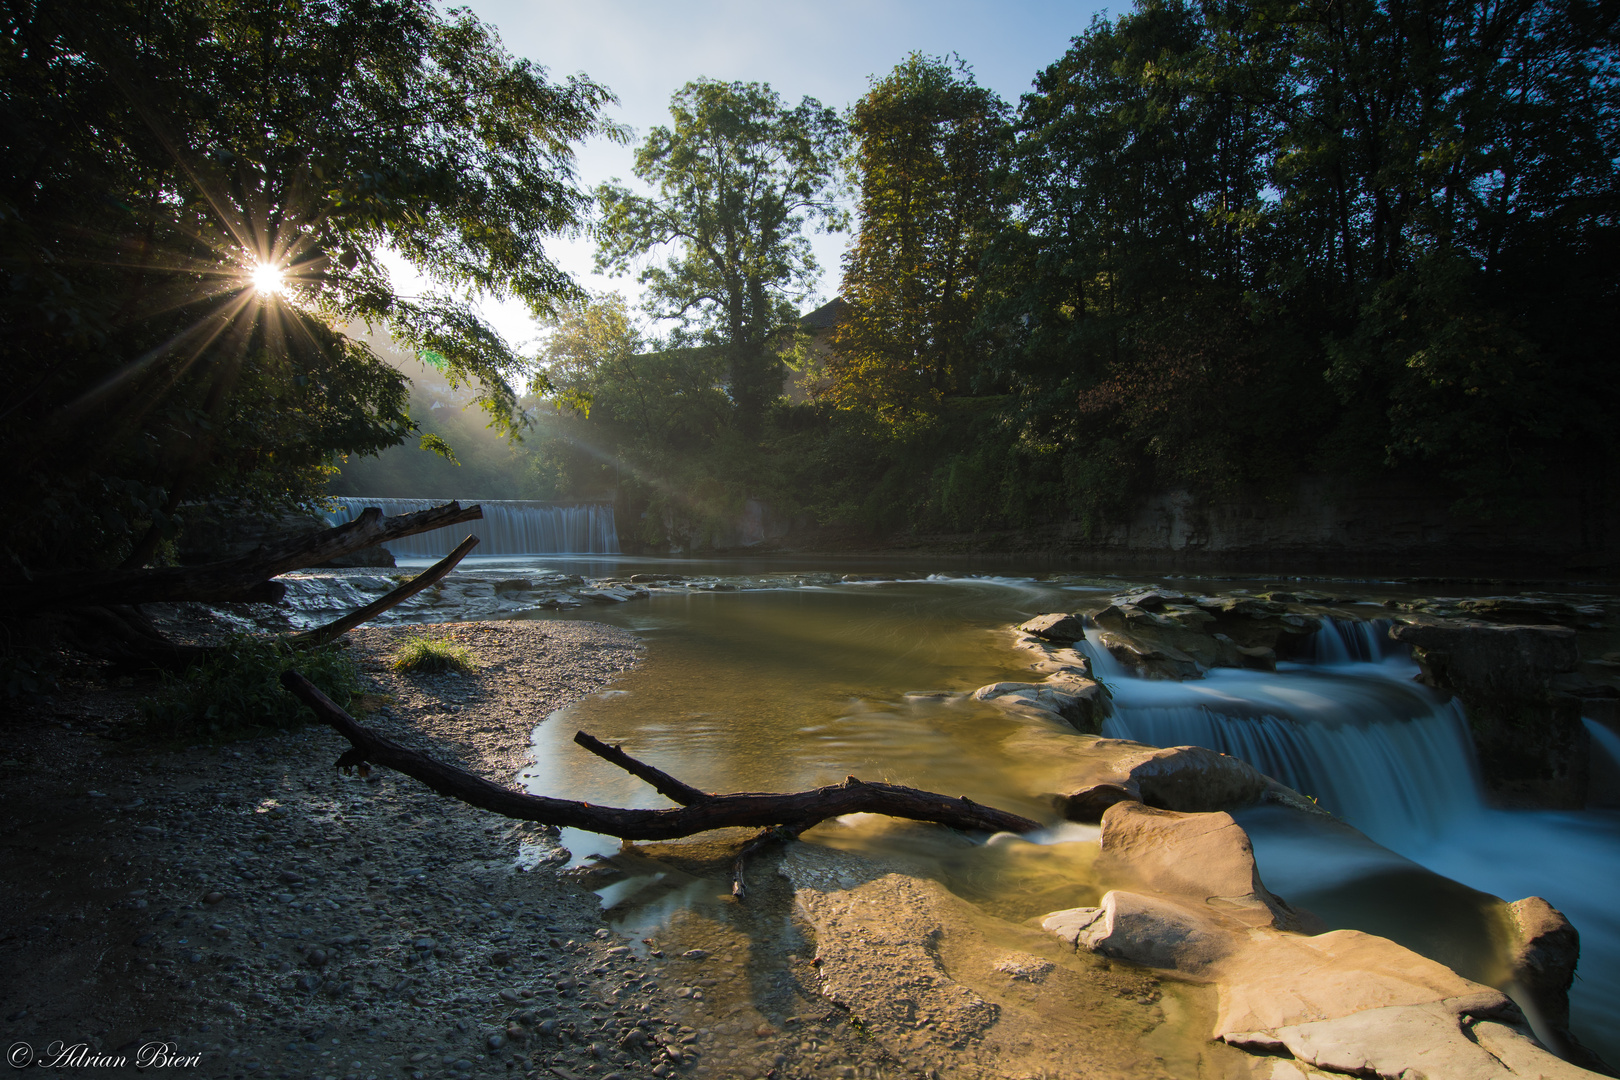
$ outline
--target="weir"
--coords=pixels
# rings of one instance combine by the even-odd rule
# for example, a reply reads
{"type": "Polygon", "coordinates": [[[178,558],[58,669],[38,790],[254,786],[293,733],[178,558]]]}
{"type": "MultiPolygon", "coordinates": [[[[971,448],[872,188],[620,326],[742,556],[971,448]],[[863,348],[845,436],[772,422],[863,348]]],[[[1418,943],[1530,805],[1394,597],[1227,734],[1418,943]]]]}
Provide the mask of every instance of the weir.
{"type": "MultiPolygon", "coordinates": [[[[619,554],[613,504],[607,503],[560,504],[535,501],[493,500],[478,502],[485,514],[481,520],[413,536],[385,545],[395,556],[440,558],[471,533],[481,538],[476,555],[593,554],[619,554]]],[[[367,507],[379,507],[387,517],[410,513],[441,505],[443,500],[334,496],[339,509],[328,517],[335,525],[354,519],[367,507]]]]}

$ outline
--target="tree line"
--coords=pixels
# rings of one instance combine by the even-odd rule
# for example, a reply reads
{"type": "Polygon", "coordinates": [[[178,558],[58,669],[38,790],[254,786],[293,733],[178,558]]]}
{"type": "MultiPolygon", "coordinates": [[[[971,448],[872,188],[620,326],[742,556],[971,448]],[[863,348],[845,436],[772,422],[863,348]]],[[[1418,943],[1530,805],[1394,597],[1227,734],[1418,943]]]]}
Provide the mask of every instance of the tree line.
{"type": "MultiPolygon", "coordinates": [[[[665,165],[679,150],[708,161],[804,150],[809,99],[797,108],[792,144],[770,133],[791,114],[761,87],[696,82],[676,97],[676,127],[655,132],[638,152],[637,173],[665,193],[662,202],[606,191],[606,267],[672,242],[680,256],[645,273],[659,315],[677,320],[669,349],[605,332],[605,321],[630,326],[613,298],[574,308],[551,345],[554,364],[596,402],[588,420],[562,421],[546,452],[562,489],[591,487],[590,451],[632,461],[650,506],[719,517],[749,493],[820,518],[890,528],[977,528],[1072,520],[1091,533],[1144,493],[1176,488],[1216,497],[1247,491],[1276,496],[1305,473],[1357,484],[1414,477],[1461,513],[1501,517],[1532,512],[1538,495],[1559,489],[1602,518],[1613,494],[1616,290],[1616,9],[1589,3],[1356,2],[1198,4],[1144,0],[1119,19],[1097,19],[1013,106],[979,84],[958,59],[910,55],[816,138],[814,154],[846,163],[855,233],[842,267],[840,315],[824,345],[809,356],[786,303],[740,332],[722,318],[767,298],[796,299],[809,257],[792,228],[757,229],[752,265],[714,250],[730,223],[726,200],[761,190],[756,177],[678,175],[665,165]],[[687,201],[715,215],[710,225],[648,227],[653,208],[687,201]],[[808,402],[760,394],[797,361],[808,402]],[[766,378],[757,372],[761,341],[775,360],[766,378]]],[[[759,205],[822,212],[837,177],[825,165],[790,196],[767,193],[759,205]]]]}
{"type": "Polygon", "coordinates": [[[846,110],[784,100],[767,85],[694,80],[635,149],[637,187],[578,188],[572,148],[587,137],[628,138],[602,115],[612,93],[584,76],[560,81],[504,51],[490,26],[410,0],[214,5],[195,0],[10,0],[0,5],[6,152],[0,171],[0,358],[13,393],[0,414],[0,443],[21,476],[5,493],[7,574],[53,565],[136,565],[161,557],[191,500],[233,498],[292,506],[319,501],[336,468],[406,441],[455,454],[362,331],[385,332],[514,438],[523,494],[547,499],[620,494],[656,546],[673,521],[721,522],[753,496],[810,519],[882,529],[981,529],[1074,520],[1092,534],[1146,492],[1284,494],[1302,473],[1362,484],[1415,475],[1464,513],[1511,516],[1556,488],[1606,514],[1614,484],[1617,9],[1599,0],[1241,0],[1201,3],[1142,0],[1120,18],[1093,20],[1014,104],[999,99],[957,59],[909,55],[846,110]],[[549,237],[592,233],[602,270],[641,275],[644,319],[615,296],[586,296],[545,257],[549,237]],[[517,351],[478,318],[471,291],[521,298],[554,329],[537,355],[517,351]],[[813,335],[800,323],[819,274],[805,231],[851,229],[835,307],[813,335]],[[402,295],[378,255],[395,251],[435,284],[427,296],[402,295]],[[279,292],[256,290],[250,275],[263,262],[286,275],[279,292]]]}

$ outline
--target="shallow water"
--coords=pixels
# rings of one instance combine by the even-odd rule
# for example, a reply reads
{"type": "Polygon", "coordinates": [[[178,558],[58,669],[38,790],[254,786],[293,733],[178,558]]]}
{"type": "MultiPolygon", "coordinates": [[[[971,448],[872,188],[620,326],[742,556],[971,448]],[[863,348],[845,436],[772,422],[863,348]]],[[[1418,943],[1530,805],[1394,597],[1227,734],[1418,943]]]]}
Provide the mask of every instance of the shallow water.
{"type": "MultiPolygon", "coordinates": [[[[966,698],[975,687],[999,680],[1032,680],[1029,654],[1014,648],[1008,626],[1040,612],[1098,607],[1125,584],[1103,579],[953,576],[844,582],[821,567],[679,562],[676,573],[708,573],[738,591],[656,591],[649,600],[547,616],[600,619],[634,630],[646,640],[647,656],[612,689],[560,711],[538,727],[529,786],[538,792],[624,806],[668,806],[653,790],[571,744],[581,728],[705,790],[789,790],[841,781],[850,774],[970,797],[1046,821],[1053,815],[1045,800],[1074,734],[966,698]]],[[[1491,897],[1545,896],[1582,932],[1583,958],[1572,1002],[1576,1033],[1612,1061],[1620,1056],[1620,924],[1610,898],[1620,875],[1620,814],[1494,811],[1483,806],[1461,713],[1410,679],[1416,668],[1361,629],[1341,630],[1319,641],[1319,663],[1283,665],[1277,673],[1217,671],[1208,679],[1177,684],[1134,679],[1100,655],[1096,672],[1115,694],[1116,710],[1104,733],[1162,745],[1194,743],[1232,752],[1319,800],[1379,843],[1303,828],[1297,815],[1243,811],[1267,884],[1330,922],[1384,934],[1486,981],[1500,976],[1501,911],[1491,897]]],[[[967,843],[881,822],[831,823],[806,836],[811,842],[874,852],[905,852],[957,895],[1004,919],[1020,921],[1057,908],[1096,903],[1092,838],[1061,832],[1033,842],[967,843]]],[[[632,879],[607,898],[629,922],[644,926],[715,890],[648,888],[632,879]]],[[[543,565],[585,573],[669,571],[670,563],[547,561],[543,565]]],[[[566,841],[578,859],[619,850],[618,841],[571,832],[566,841]]]]}

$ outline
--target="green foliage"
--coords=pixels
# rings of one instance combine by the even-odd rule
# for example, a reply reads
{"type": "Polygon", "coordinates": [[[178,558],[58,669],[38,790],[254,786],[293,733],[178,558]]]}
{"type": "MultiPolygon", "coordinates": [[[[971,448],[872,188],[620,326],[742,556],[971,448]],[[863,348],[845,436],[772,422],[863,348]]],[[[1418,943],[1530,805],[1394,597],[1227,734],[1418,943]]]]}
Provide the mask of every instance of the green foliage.
{"type": "Polygon", "coordinates": [[[831,154],[846,144],[833,114],[810,102],[788,111],[766,87],[698,80],[675,95],[672,127],[654,130],[637,155],[637,175],[658,190],[650,199],[607,185],[601,267],[624,273],[663,243],[676,253],[645,271],[654,315],[681,321],[670,341],[652,340],[614,296],[561,305],[543,359],[546,380],[576,404],[537,410],[525,450],[533,489],[557,498],[618,494],[621,518],[648,546],[709,543],[754,498],[785,514],[888,531],[980,530],[1069,520],[1096,539],[1143,495],[1177,488],[1207,496],[1288,491],[1304,472],[1374,484],[1398,475],[1424,480],[1471,514],[1523,513],[1553,484],[1576,488],[1595,523],[1614,505],[1620,296],[1620,71],[1613,62],[1618,15],[1593,3],[1535,0],[1505,9],[1455,3],[1140,0],[1120,18],[1094,20],[1010,112],[960,65],[914,54],[874,83],[847,115],[858,232],[844,269],[842,322],[812,342],[790,329],[811,266],[800,229],[812,220],[836,224],[831,154]],[[796,405],[777,398],[787,361],[820,396],[796,405]]]}
{"type": "Polygon", "coordinates": [[[545,239],[580,228],[591,201],[573,182],[572,145],[594,134],[619,135],[599,117],[609,92],[581,76],[553,83],[534,64],[507,55],[490,29],[464,11],[443,14],[424,0],[218,4],[197,0],[66,0],[8,6],[0,14],[0,148],[0,373],[14,392],[0,420],[0,448],[23,478],[1,497],[8,531],[0,542],[9,572],[144,559],[174,527],[180,501],[243,496],[269,508],[316,501],[335,454],[373,454],[410,434],[404,378],[335,326],[373,324],[440,365],[451,385],[467,389],[504,432],[519,426],[514,382],[530,365],[477,316],[470,292],[517,298],[544,313],[573,288],[542,250],[545,239]],[[403,256],[435,284],[420,298],[397,293],[377,255],[386,247],[403,256]],[[256,262],[284,268],[285,292],[262,296],[249,283],[256,262]]]}
{"type": "Polygon", "coordinates": [[[446,460],[453,466],[460,467],[460,462],[457,458],[451,445],[444,440],[442,436],[432,432],[426,432],[420,438],[419,449],[431,452],[446,460]]]}
{"type": "Polygon", "coordinates": [[[187,740],[237,736],[261,731],[294,729],[314,718],[311,710],[280,685],[281,673],[295,669],[343,709],[347,708],[359,690],[359,668],[337,644],[299,651],[276,639],[239,635],[220,648],[215,657],[180,676],[165,676],[163,690],[139,704],[138,716],[147,733],[155,738],[187,740]]]}
{"type": "Polygon", "coordinates": [[[671,100],[672,127],[654,127],[636,153],[635,174],[659,192],[650,199],[611,183],[597,190],[604,216],[597,262],[600,269],[624,275],[643,257],[670,244],[677,250],[664,264],[650,263],[640,273],[654,317],[680,321],[673,344],[716,347],[725,357],[727,387],[745,425],[754,425],[781,390],[782,369],[770,338],[796,321],[795,305],[812,291],[817,267],[801,228],[815,220],[836,231],[847,218],[836,200],[836,169],[845,145],[844,127],[834,111],[807,97],[790,109],[769,86],[699,79],[684,86],[671,100]]]}
{"type": "Polygon", "coordinates": [[[903,411],[946,394],[971,391],[980,372],[982,344],[969,335],[980,306],[979,263],[997,224],[996,175],[1004,160],[1008,107],[992,92],[976,85],[967,66],[913,53],[886,78],[876,81],[849,114],[859,192],[857,238],[845,258],[842,294],[849,306],[833,337],[828,396],[841,405],[903,411]]]}
{"type": "Polygon", "coordinates": [[[477,669],[473,653],[466,646],[421,635],[407,638],[389,664],[395,672],[430,674],[450,672],[471,673],[477,669]]]}

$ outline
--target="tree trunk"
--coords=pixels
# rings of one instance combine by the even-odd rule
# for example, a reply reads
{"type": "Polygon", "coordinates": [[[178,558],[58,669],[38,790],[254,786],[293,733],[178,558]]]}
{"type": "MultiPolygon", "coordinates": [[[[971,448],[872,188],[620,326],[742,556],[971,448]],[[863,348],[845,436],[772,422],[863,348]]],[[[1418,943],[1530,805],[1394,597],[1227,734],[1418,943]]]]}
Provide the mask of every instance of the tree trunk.
{"type": "Polygon", "coordinates": [[[350,552],[403,537],[482,517],[480,506],[464,508],[453,502],[443,506],[385,520],[378,508],[367,508],[357,519],[340,526],[264,545],[238,558],[200,566],[47,574],[26,582],[0,584],[0,606],[15,612],[81,607],[126,605],[153,602],[195,601],[212,603],[245,601],[276,602],[284,595],[284,587],[270,579],[289,571],[324,563],[350,552]]]}

